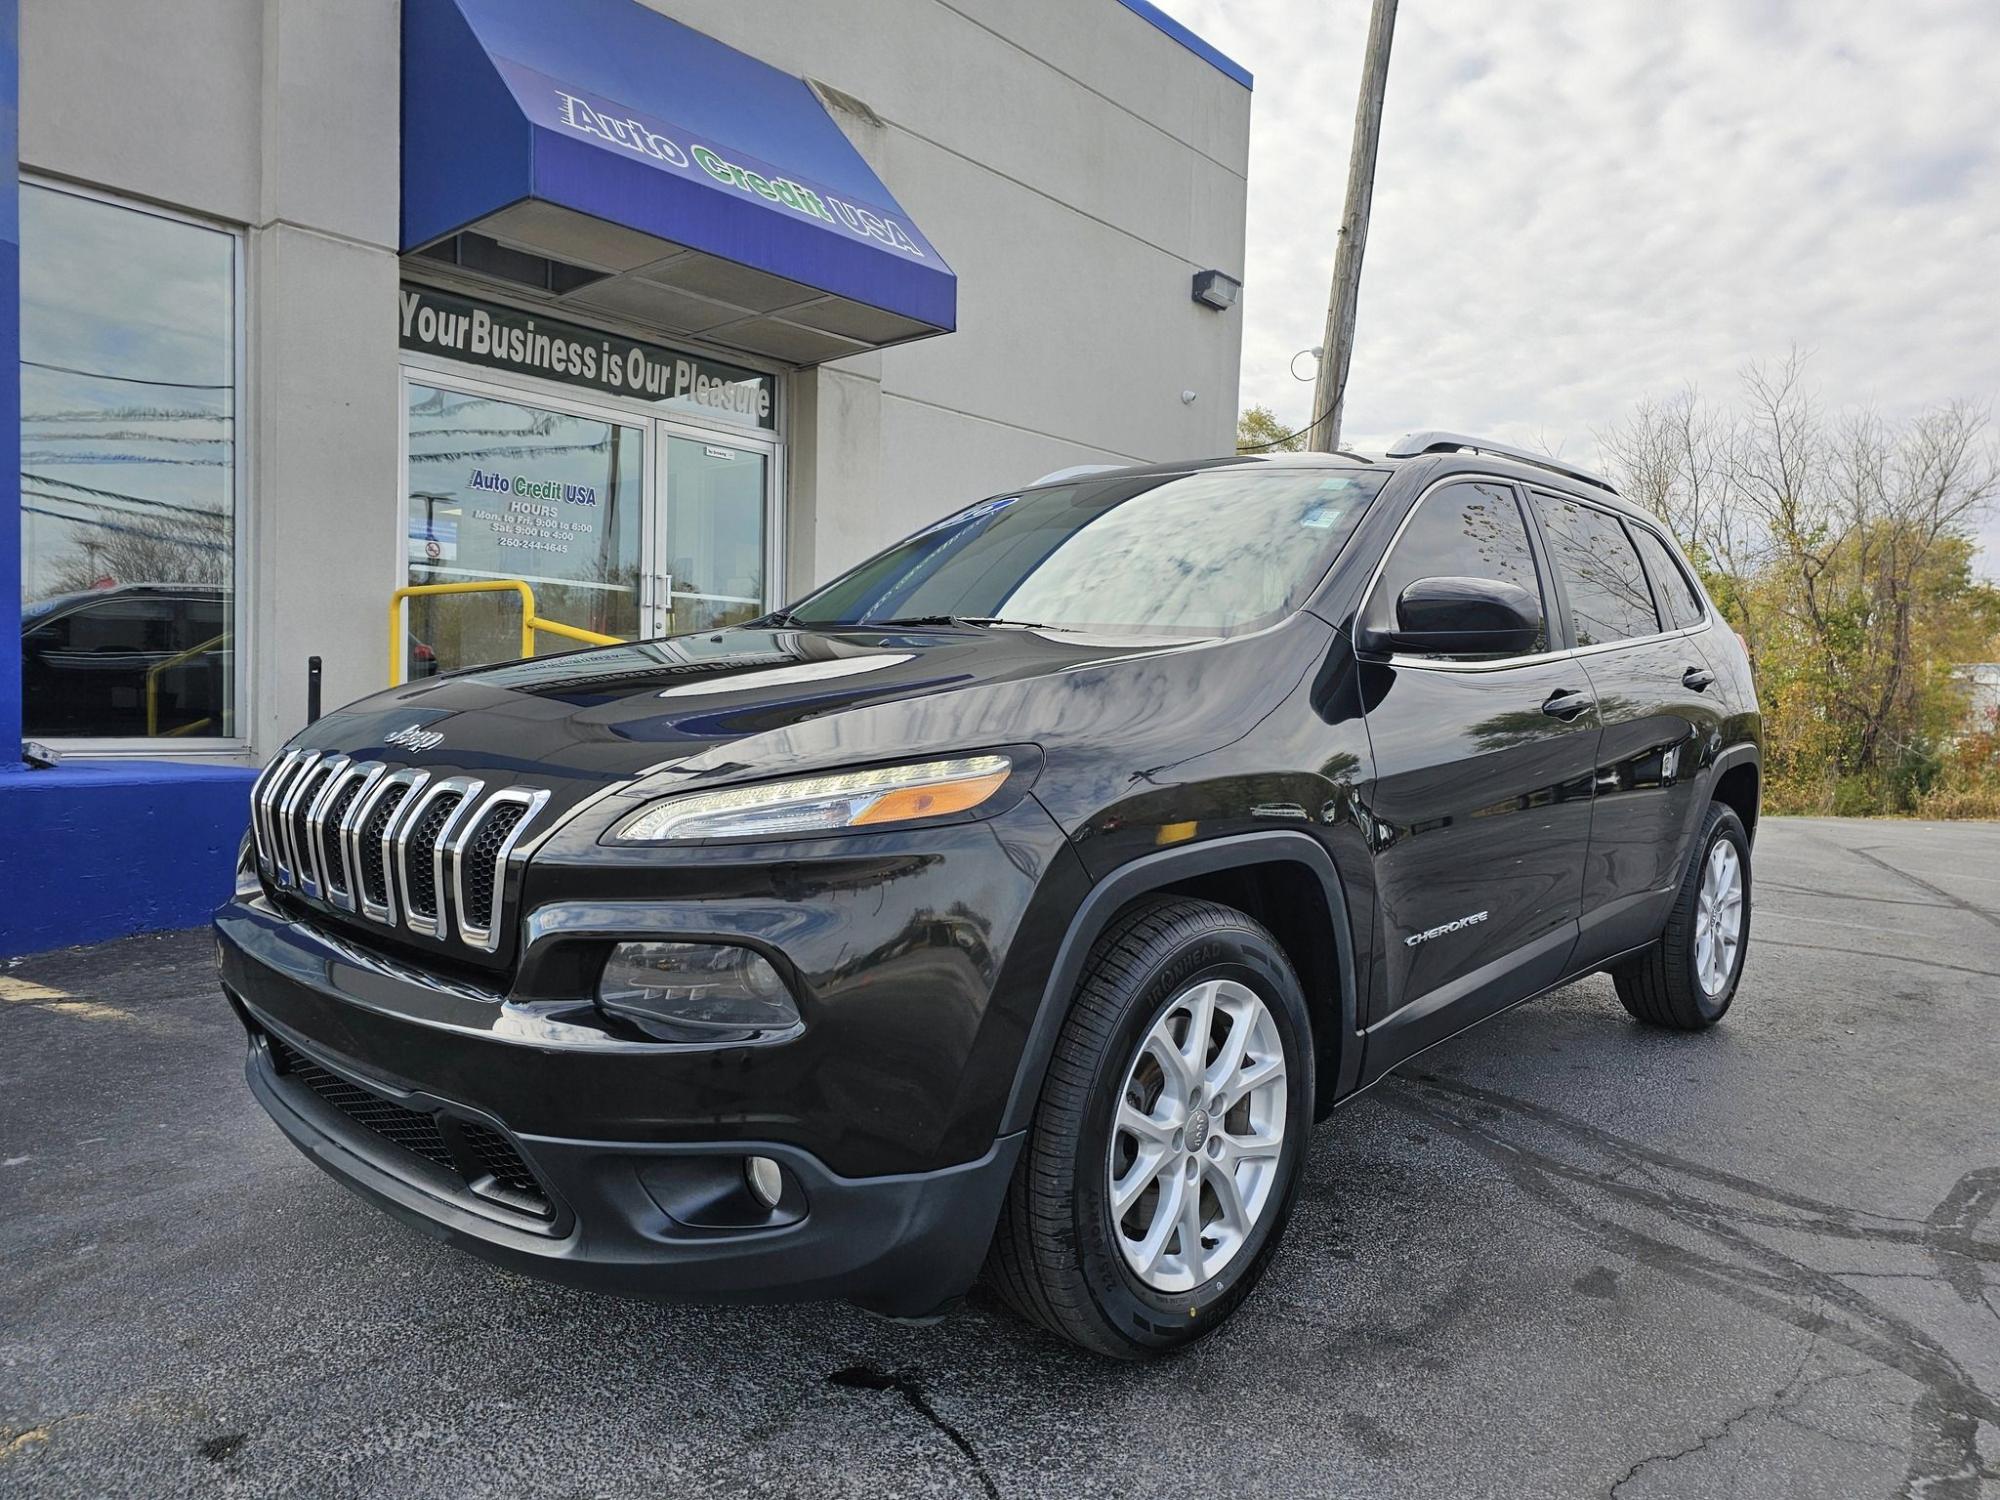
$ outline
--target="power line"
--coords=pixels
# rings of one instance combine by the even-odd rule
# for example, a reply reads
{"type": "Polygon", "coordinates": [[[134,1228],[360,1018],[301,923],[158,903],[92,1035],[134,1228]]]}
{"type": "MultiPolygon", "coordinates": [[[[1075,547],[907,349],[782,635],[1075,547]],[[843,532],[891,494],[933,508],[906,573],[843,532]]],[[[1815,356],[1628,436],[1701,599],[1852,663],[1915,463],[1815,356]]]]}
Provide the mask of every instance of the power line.
{"type": "MultiPolygon", "coordinates": [[[[20,473],[20,478],[37,484],[50,485],[108,499],[150,507],[186,512],[205,516],[226,514],[222,509],[182,504],[87,485],[24,469],[20,473]]],[[[47,498],[62,500],[61,496],[48,496],[47,498]]]]}
{"type": "MultiPolygon", "coordinates": [[[[1313,431],[1338,407],[1344,394],[1345,378],[1344,372],[1339,387],[1335,392],[1330,403],[1303,428],[1263,443],[1237,446],[1237,453],[1259,452],[1270,448],[1279,447],[1313,431]]],[[[1335,448],[1325,451],[1340,451],[1335,448]]]]}
{"type": "Polygon", "coordinates": [[[95,371],[53,363],[22,358],[19,363],[25,366],[93,379],[169,388],[211,390],[234,390],[234,382],[209,383],[157,380],[95,371]]]}

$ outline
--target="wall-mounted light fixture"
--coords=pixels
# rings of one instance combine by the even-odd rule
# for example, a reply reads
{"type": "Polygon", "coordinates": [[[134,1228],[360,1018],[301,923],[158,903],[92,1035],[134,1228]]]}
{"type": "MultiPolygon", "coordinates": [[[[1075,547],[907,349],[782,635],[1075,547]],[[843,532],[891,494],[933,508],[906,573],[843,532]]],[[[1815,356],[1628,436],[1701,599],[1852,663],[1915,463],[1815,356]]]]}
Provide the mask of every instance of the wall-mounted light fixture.
{"type": "Polygon", "coordinates": [[[1192,284],[1192,300],[1217,310],[1227,310],[1235,304],[1241,289],[1241,281],[1218,270],[1209,269],[1195,273],[1192,284]]]}

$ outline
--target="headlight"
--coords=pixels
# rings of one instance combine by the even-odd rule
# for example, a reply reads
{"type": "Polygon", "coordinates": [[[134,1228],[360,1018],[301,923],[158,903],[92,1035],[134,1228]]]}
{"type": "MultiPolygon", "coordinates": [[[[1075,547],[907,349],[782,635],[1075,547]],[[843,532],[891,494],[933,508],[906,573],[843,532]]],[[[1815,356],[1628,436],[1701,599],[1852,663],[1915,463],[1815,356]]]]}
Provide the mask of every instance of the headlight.
{"type": "Polygon", "coordinates": [[[801,778],[668,798],[651,804],[621,824],[612,835],[616,841],[642,843],[789,834],[888,824],[965,812],[980,806],[1001,789],[1014,769],[1006,755],[987,754],[878,769],[801,778]]]}

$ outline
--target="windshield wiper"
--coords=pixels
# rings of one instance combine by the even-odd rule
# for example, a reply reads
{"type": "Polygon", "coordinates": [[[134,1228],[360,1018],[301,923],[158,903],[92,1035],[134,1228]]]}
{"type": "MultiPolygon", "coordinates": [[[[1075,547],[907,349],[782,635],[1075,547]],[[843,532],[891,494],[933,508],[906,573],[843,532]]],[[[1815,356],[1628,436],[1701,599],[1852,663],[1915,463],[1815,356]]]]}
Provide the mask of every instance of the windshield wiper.
{"type": "Polygon", "coordinates": [[[875,627],[904,627],[947,626],[961,628],[981,628],[999,626],[1029,629],[1060,630],[1070,628],[996,616],[929,615],[855,622],[858,626],[875,627]]]}

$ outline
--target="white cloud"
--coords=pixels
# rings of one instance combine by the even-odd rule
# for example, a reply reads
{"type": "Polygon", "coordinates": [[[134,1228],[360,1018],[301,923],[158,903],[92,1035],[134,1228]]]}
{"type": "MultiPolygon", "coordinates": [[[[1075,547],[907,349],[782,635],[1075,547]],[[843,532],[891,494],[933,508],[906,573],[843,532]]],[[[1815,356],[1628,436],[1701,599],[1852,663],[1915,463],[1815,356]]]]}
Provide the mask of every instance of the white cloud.
{"type": "MultiPolygon", "coordinates": [[[[1812,377],[1829,407],[1872,405],[1893,419],[1953,398],[2000,402],[2000,7],[1987,0],[1591,0],[1406,0],[1398,20],[1345,426],[1349,442],[1376,446],[1410,428],[1443,427],[1547,444],[1578,458],[1639,399],[1695,381],[1712,400],[1731,398],[1742,366],[1799,345],[1813,351],[1812,377]]],[[[1268,404],[1293,427],[1308,421],[1312,387],[1287,373],[1293,354],[1320,342],[1366,25],[1368,0],[1165,0],[1175,16],[1255,72],[1242,402],[1268,404]]],[[[1985,528],[1987,570],[2000,576],[2000,516],[1985,528]]]]}

